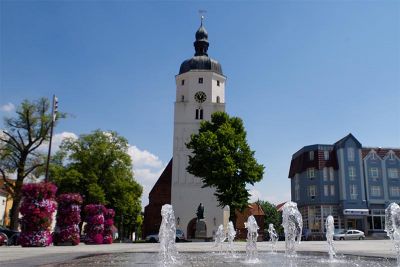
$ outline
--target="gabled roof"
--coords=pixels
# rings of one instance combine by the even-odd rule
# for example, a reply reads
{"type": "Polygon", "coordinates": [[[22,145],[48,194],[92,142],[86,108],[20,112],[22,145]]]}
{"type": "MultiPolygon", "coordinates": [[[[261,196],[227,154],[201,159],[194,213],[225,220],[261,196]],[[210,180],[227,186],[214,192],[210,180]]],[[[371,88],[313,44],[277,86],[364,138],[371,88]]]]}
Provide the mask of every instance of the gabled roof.
{"type": "Polygon", "coordinates": [[[283,206],[288,202],[284,202],[282,203],[281,203],[276,206],[276,210],[279,212],[282,212],[283,208],[283,206]]]}
{"type": "Polygon", "coordinates": [[[343,148],[344,147],[347,140],[352,139],[353,139],[359,148],[363,147],[362,146],[362,145],[350,132],[348,135],[338,141],[334,144],[335,149],[339,148],[343,148]]]}
{"type": "Polygon", "coordinates": [[[387,156],[390,151],[393,151],[396,156],[400,159],[400,149],[390,148],[371,147],[365,147],[367,148],[362,148],[362,157],[363,159],[367,157],[368,155],[372,150],[375,151],[378,156],[382,159],[387,156]]]}
{"type": "Polygon", "coordinates": [[[265,214],[262,208],[259,204],[255,203],[252,203],[248,205],[249,210],[251,215],[255,215],[253,216],[260,215],[265,215],[265,214]]]}

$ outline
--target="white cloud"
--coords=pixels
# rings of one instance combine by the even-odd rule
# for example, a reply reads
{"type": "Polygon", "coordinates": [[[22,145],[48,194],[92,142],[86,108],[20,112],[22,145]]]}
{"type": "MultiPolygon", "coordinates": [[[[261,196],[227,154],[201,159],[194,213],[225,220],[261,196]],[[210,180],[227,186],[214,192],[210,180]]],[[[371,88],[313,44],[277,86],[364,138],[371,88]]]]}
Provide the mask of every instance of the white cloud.
{"type": "Polygon", "coordinates": [[[1,106],[0,105],[0,110],[6,112],[13,112],[11,111],[15,110],[15,108],[14,104],[13,104],[9,102],[10,103],[5,104],[1,106]]]}
{"type": "Polygon", "coordinates": [[[136,168],[140,168],[146,166],[146,167],[159,168],[163,165],[161,160],[155,155],[151,153],[146,150],[141,150],[136,147],[135,145],[129,147],[128,152],[132,159],[134,167],[136,168]]]}
{"type": "MultiPolygon", "coordinates": [[[[52,154],[58,151],[61,144],[64,139],[69,138],[77,139],[78,137],[75,133],[69,132],[62,132],[53,135],[52,144],[52,154]]],[[[48,149],[48,142],[44,142],[38,149],[40,153],[47,153],[48,149]]]]}
{"type": "Polygon", "coordinates": [[[157,156],[146,150],[141,150],[137,147],[133,145],[129,146],[128,153],[131,157],[133,165],[134,176],[136,181],[143,186],[142,205],[143,209],[148,203],[148,196],[150,191],[161,174],[166,166],[157,156]]]}
{"type": "Polygon", "coordinates": [[[263,200],[263,198],[262,193],[258,190],[254,188],[253,188],[249,190],[250,196],[250,200],[248,200],[252,203],[253,203],[259,200],[263,200]]]}

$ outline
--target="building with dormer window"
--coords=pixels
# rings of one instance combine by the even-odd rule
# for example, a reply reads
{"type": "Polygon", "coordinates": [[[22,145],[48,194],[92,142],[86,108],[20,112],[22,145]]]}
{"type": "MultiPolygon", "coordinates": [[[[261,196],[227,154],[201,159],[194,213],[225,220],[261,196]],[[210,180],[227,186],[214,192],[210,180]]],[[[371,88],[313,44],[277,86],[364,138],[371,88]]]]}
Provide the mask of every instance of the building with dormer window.
{"type": "Polygon", "coordinates": [[[392,202],[400,203],[400,148],[382,148],[362,147],[361,143],[351,134],[331,145],[317,144],[303,147],[292,156],[289,174],[291,181],[291,192],[292,200],[298,203],[299,209],[303,216],[304,229],[311,235],[321,236],[324,231],[324,223],[328,215],[332,215],[335,220],[335,228],[358,229],[368,233],[383,232],[385,208],[392,202]]]}

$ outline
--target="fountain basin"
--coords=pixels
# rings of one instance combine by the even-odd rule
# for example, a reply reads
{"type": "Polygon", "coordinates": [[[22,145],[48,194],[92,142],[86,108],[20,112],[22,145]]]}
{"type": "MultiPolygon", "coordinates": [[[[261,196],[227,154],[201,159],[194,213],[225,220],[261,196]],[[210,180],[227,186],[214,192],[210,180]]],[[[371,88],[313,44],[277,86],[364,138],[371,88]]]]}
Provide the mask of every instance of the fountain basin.
{"type": "MultiPolygon", "coordinates": [[[[353,266],[376,267],[397,266],[396,260],[392,259],[373,257],[368,257],[343,255],[339,255],[331,262],[327,253],[305,252],[300,252],[295,255],[290,257],[282,253],[258,252],[258,263],[250,263],[246,262],[246,253],[236,253],[236,257],[232,257],[231,254],[214,252],[186,252],[179,254],[179,263],[166,266],[206,266],[225,267],[230,266],[234,267],[241,266],[256,266],[277,267],[281,266],[306,267],[334,266],[347,267],[353,266]]],[[[158,253],[116,253],[114,254],[105,254],[96,256],[80,258],[74,260],[67,263],[52,264],[46,266],[59,267],[78,267],[89,266],[93,267],[100,266],[163,266],[159,261],[159,257],[158,253]]]]}

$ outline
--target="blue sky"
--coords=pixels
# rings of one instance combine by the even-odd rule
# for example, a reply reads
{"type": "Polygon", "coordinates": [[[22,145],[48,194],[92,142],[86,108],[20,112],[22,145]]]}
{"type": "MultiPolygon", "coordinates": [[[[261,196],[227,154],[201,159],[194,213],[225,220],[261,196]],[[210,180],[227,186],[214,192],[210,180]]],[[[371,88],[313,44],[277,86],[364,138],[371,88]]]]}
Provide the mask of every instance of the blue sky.
{"type": "Polygon", "coordinates": [[[218,1],[214,2],[184,1],[4,1],[0,2],[0,117],[10,116],[17,105],[24,99],[58,96],[60,110],[72,114],[55,129],[57,143],[65,136],[79,135],[96,129],[115,130],[129,140],[136,176],[148,192],[172,154],[174,78],[182,61],[193,56],[194,33],[199,26],[198,9],[207,9],[205,24],[210,40],[209,55],[219,61],[227,78],[226,92],[227,112],[244,120],[250,146],[255,150],[258,161],[266,166],[264,180],[251,189],[254,197],[269,200],[276,203],[290,199],[290,183],[287,177],[292,154],[304,146],[318,143],[331,144],[351,132],[365,146],[400,147],[400,1],[218,1]]]}

